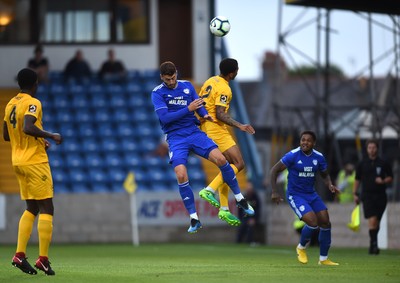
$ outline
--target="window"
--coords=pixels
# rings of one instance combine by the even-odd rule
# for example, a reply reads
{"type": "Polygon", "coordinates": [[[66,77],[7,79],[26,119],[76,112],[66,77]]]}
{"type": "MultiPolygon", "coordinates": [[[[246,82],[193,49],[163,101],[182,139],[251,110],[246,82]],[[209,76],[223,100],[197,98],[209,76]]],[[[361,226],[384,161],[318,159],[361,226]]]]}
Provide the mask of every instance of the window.
{"type": "Polygon", "coordinates": [[[60,43],[64,44],[73,43],[149,43],[149,0],[53,0],[0,0],[0,43],[60,43]]]}

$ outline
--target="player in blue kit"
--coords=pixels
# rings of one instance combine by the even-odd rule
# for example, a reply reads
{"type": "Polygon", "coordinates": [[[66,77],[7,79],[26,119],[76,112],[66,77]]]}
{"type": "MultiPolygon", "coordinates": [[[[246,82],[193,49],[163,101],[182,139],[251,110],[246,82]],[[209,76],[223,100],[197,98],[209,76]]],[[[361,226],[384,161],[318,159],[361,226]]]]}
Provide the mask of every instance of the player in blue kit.
{"type": "Polygon", "coordinates": [[[173,167],[175,172],[181,197],[186,208],[190,216],[191,222],[188,232],[193,233],[197,232],[202,226],[197,214],[194,199],[194,195],[190,185],[186,165],[188,156],[191,151],[200,156],[209,160],[218,166],[221,171],[224,180],[232,190],[235,196],[237,206],[245,210],[250,207],[241,193],[235,174],[229,163],[213,141],[202,131],[199,128],[200,123],[194,114],[195,110],[199,116],[205,119],[212,120],[212,117],[208,113],[203,106],[204,101],[197,94],[193,86],[189,81],[181,80],[177,80],[177,70],[175,66],[172,62],[167,61],[160,65],[160,76],[163,83],[154,88],[152,92],[152,100],[155,111],[159,118],[162,130],[166,136],[166,140],[169,146],[170,163],[173,167]]]}
{"type": "Polygon", "coordinates": [[[273,202],[278,204],[283,200],[277,190],[277,178],[278,174],[287,168],[288,170],[288,180],[286,196],[289,204],[298,217],[306,224],[303,228],[301,233],[300,242],[296,249],[299,262],[305,264],[308,262],[306,251],[306,246],[310,240],[314,231],[319,230],[320,255],[318,264],[333,266],[339,264],[328,259],[328,253],[331,242],[331,225],[327,208],[322,200],[315,190],[314,186],[317,172],[319,172],[324,182],[332,193],[341,193],[333,184],[327,170],[327,164],[323,155],[314,149],[316,142],[316,136],[314,132],[310,131],[305,131],[301,133],[300,146],[285,154],[272,168],[270,172],[270,182],[272,190],[271,198],[273,202]]]}

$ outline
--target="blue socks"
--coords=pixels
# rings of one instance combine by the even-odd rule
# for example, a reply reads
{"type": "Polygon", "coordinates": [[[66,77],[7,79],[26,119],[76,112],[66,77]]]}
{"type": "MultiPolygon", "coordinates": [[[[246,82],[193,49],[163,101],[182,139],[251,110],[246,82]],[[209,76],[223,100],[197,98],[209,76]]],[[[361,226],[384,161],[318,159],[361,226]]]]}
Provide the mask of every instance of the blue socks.
{"type": "Polygon", "coordinates": [[[329,228],[320,228],[319,235],[320,253],[321,256],[327,256],[331,243],[331,229],[329,228]]]}
{"type": "Polygon", "coordinates": [[[306,224],[303,228],[301,232],[300,243],[304,248],[311,239],[312,235],[318,228],[318,226],[314,227],[309,226],[306,224]]]}
{"type": "Polygon", "coordinates": [[[236,195],[241,193],[236,177],[235,173],[231,166],[230,166],[229,162],[226,162],[226,164],[218,168],[221,170],[222,176],[226,184],[231,188],[232,192],[236,195]]]}
{"type": "Polygon", "coordinates": [[[189,183],[189,181],[186,182],[181,184],[178,184],[181,197],[185,207],[187,210],[189,214],[196,213],[196,209],[195,205],[194,196],[192,189],[189,183]]]}

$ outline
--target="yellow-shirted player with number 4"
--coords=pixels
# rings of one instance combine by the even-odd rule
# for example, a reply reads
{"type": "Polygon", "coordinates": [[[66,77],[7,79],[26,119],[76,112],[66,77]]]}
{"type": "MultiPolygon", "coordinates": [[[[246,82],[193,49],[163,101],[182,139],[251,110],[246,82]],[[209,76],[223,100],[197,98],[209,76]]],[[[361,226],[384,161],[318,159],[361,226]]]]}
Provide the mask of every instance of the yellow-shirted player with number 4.
{"type": "Polygon", "coordinates": [[[48,275],[55,275],[48,259],[48,252],[52,236],[54,207],[53,206],[53,183],[46,150],[51,145],[45,138],[53,139],[59,145],[62,141],[61,135],[43,130],[42,123],[42,107],[40,101],[34,97],[37,89],[38,81],[37,73],[31,69],[25,68],[18,72],[17,79],[21,91],[10,100],[6,107],[3,128],[3,137],[5,141],[10,141],[12,153],[12,164],[19,183],[21,199],[26,201],[26,209],[19,220],[18,237],[16,252],[12,260],[12,265],[24,272],[33,275],[38,273],[27,261],[26,250],[36,216],[39,215],[37,225],[39,244],[39,256],[35,263],[35,267],[48,275]]]}
{"type": "MultiPolygon", "coordinates": [[[[205,107],[209,114],[213,119],[213,121],[201,120],[201,128],[217,145],[230,164],[236,174],[244,168],[244,161],[240,150],[228,129],[228,126],[235,127],[247,133],[254,134],[255,132],[254,128],[248,124],[243,124],[233,119],[228,112],[232,96],[232,91],[229,85],[230,81],[235,79],[239,70],[237,60],[230,58],[225,58],[219,63],[220,74],[212,77],[205,81],[200,91],[199,96],[206,102],[205,107]]],[[[214,206],[220,208],[218,216],[229,224],[235,226],[240,225],[240,220],[229,211],[228,200],[228,195],[229,191],[228,187],[224,182],[221,174],[218,174],[210,184],[199,192],[199,196],[207,201],[214,206]],[[220,203],[215,197],[215,191],[219,189],[220,203]]],[[[243,209],[246,214],[250,215],[254,215],[254,209],[248,204],[246,200],[235,195],[237,206],[243,209]]]]}

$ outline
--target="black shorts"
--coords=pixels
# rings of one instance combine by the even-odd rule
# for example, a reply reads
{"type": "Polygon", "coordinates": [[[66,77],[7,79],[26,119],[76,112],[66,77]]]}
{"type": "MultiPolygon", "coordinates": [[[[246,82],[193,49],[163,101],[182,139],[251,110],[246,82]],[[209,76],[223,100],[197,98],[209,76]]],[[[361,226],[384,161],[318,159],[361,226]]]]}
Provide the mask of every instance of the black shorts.
{"type": "Polygon", "coordinates": [[[375,216],[380,220],[386,208],[387,202],[387,198],[386,194],[364,194],[362,197],[363,208],[364,214],[365,219],[375,216]]]}

